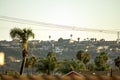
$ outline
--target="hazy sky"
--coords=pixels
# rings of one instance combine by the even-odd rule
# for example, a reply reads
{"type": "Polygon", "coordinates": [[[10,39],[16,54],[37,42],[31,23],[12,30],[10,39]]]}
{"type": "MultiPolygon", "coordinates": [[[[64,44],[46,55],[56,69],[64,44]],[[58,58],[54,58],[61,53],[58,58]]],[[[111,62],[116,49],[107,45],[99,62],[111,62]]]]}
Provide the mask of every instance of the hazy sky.
{"type": "MultiPolygon", "coordinates": [[[[63,25],[74,26],[82,27],[92,29],[103,29],[107,30],[120,31],[120,0],[0,0],[0,16],[5,16],[14,17],[22,19],[31,20],[41,22],[57,24],[63,25]]],[[[52,37],[52,39],[57,39],[60,37],[66,38],[70,38],[70,34],[73,34],[73,38],[76,39],[79,37],[83,40],[85,38],[90,37],[88,38],[94,37],[99,38],[97,39],[104,38],[108,40],[116,40],[117,36],[117,34],[109,32],[107,33],[98,32],[94,32],[70,31],[60,31],[60,29],[54,29],[50,27],[46,28],[44,27],[46,26],[38,26],[26,24],[22,24],[11,22],[4,21],[0,20],[0,40],[10,40],[9,32],[11,28],[18,27],[22,27],[20,28],[27,27],[28,27],[32,29],[36,35],[35,39],[43,40],[47,40],[49,35],[53,36],[52,37]]]]}

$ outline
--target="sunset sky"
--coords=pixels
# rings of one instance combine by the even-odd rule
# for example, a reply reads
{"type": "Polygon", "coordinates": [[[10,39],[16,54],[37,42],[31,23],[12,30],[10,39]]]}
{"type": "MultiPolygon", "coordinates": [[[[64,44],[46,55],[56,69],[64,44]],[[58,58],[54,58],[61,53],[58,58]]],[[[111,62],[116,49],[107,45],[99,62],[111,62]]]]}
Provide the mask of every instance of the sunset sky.
{"type": "Polygon", "coordinates": [[[117,32],[120,31],[120,0],[0,0],[0,16],[5,16],[17,18],[21,19],[30,20],[37,22],[49,23],[54,24],[70,26],[75,26],[75,27],[91,29],[102,30],[108,30],[108,32],[95,32],[89,31],[71,30],[64,29],[63,26],[58,26],[58,28],[54,28],[48,25],[47,27],[43,25],[35,25],[19,23],[4,21],[0,19],[0,40],[11,40],[10,36],[9,35],[10,29],[15,27],[26,28],[31,28],[35,34],[35,39],[40,40],[46,40],[50,39],[47,37],[50,35],[52,36],[51,39],[56,40],[61,37],[66,38],[70,38],[70,34],[73,34],[73,39],[78,39],[76,38],[80,37],[82,41],[85,38],[93,38],[91,37],[97,38],[99,39],[104,38],[107,40],[116,40],[117,38],[117,32]],[[113,30],[114,32],[114,33],[112,32],[113,30]]]}

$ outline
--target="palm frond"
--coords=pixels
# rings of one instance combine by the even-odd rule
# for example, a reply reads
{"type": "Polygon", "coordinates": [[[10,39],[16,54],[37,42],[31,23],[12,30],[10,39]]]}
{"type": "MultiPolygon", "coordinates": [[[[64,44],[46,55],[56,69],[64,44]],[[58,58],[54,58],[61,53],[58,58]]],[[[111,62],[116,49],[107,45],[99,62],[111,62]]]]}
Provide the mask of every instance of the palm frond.
{"type": "Polygon", "coordinates": [[[21,40],[22,43],[26,43],[30,37],[34,38],[34,34],[31,29],[25,29],[27,28],[22,29],[18,28],[13,28],[12,30],[11,28],[10,35],[12,39],[15,39],[16,38],[21,40]]]}
{"type": "Polygon", "coordinates": [[[13,28],[12,30],[11,28],[10,35],[12,39],[16,39],[15,38],[21,39],[22,31],[20,28],[13,28]]]}

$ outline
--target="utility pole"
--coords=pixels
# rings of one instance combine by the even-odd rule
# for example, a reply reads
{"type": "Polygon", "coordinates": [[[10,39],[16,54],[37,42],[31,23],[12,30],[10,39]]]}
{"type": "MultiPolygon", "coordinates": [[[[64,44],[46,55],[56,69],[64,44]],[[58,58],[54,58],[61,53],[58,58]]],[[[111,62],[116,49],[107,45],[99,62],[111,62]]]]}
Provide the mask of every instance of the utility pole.
{"type": "Polygon", "coordinates": [[[117,44],[119,44],[120,40],[119,34],[120,35],[118,31],[117,33],[117,44]]]}

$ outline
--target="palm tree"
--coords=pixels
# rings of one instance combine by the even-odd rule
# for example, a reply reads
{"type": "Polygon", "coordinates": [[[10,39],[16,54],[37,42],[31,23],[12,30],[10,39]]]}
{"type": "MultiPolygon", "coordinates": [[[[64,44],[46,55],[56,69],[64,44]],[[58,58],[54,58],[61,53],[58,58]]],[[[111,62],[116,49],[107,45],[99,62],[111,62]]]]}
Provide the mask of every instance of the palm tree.
{"type": "Polygon", "coordinates": [[[49,40],[51,40],[51,35],[49,35],[49,40]]]}
{"type": "Polygon", "coordinates": [[[22,75],[24,68],[26,60],[26,56],[28,55],[27,48],[28,39],[31,37],[34,38],[34,34],[31,29],[25,29],[27,28],[22,29],[18,28],[13,28],[12,30],[11,28],[10,35],[12,39],[19,39],[22,44],[23,51],[22,52],[22,56],[23,58],[20,71],[20,75],[22,75]]]}
{"type": "Polygon", "coordinates": [[[88,70],[93,71],[97,68],[96,67],[95,63],[91,62],[93,63],[89,63],[88,66],[88,70]]]}
{"type": "Polygon", "coordinates": [[[100,56],[102,56],[104,61],[107,62],[108,58],[108,54],[106,52],[102,52],[101,51],[100,56]]]}
{"type": "Polygon", "coordinates": [[[25,68],[27,68],[27,74],[29,72],[30,62],[30,58],[26,58],[25,68]]]}
{"type": "Polygon", "coordinates": [[[79,51],[78,51],[76,56],[78,60],[82,61],[85,65],[87,69],[87,64],[90,60],[91,58],[90,54],[85,52],[81,50],[79,51]]]}
{"type": "Polygon", "coordinates": [[[84,51],[81,50],[77,52],[76,56],[78,60],[83,61],[84,61],[85,57],[86,56],[84,51]]]}
{"type": "Polygon", "coordinates": [[[35,71],[45,73],[49,75],[53,74],[51,73],[55,71],[57,65],[57,61],[56,56],[54,52],[49,52],[47,56],[45,58],[41,59],[39,59],[36,65],[37,70],[35,71]]]}
{"type": "Polygon", "coordinates": [[[103,52],[102,52],[97,56],[96,57],[94,61],[96,66],[96,70],[101,71],[108,70],[110,66],[107,64],[108,57],[107,53],[103,52]]]}
{"type": "Polygon", "coordinates": [[[49,52],[46,58],[49,60],[48,65],[48,70],[47,74],[50,75],[53,70],[55,69],[57,61],[56,56],[54,52],[49,52]]]}
{"type": "Polygon", "coordinates": [[[85,65],[90,61],[91,57],[89,53],[86,53],[86,54],[85,58],[83,62],[85,65]]]}
{"type": "Polygon", "coordinates": [[[86,70],[86,68],[83,62],[82,62],[78,60],[75,60],[71,59],[69,60],[65,60],[61,62],[60,63],[58,68],[58,72],[64,73],[65,74],[71,71],[78,71],[78,72],[82,70],[86,70]]]}
{"type": "Polygon", "coordinates": [[[72,40],[73,35],[71,33],[70,36],[72,40]]]}
{"type": "Polygon", "coordinates": [[[27,72],[30,67],[32,70],[31,74],[33,71],[34,66],[35,68],[35,62],[36,64],[37,60],[35,56],[30,56],[32,57],[27,57],[26,59],[25,68],[27,68],[27,72]]]}
{"type": "Polygon", "coordinates": [[[119,72],[120,70],[120,56],[119,56],[114,59],[115,65],[116,66],[119,68],[119,72]]]}
{"type": "Polygon", "coordinates": [[[80,38],[78,37],[77,39],[79,44],[80,38]]]}

